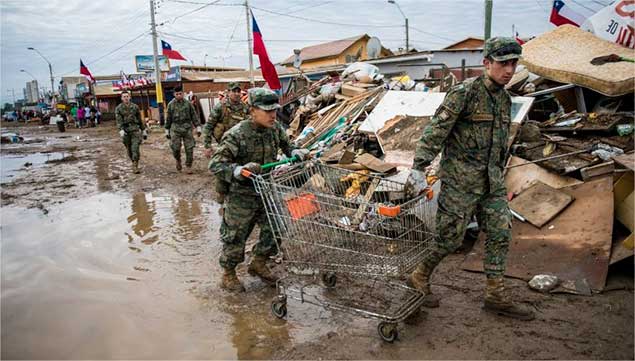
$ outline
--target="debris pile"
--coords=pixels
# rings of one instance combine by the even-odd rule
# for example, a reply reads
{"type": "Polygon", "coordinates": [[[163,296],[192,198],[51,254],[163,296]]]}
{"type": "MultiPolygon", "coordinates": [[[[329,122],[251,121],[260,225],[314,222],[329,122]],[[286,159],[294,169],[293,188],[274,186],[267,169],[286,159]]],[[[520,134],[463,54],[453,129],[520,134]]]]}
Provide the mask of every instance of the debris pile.
{"type": "MultiPolygon", "coordinates": [[[[633,171],[635,167],[634,140],[635,116],[633,98],[635,75],[634,52],[596,37],[577,28],[564,26],[527,42],[523,47],[523,59],[507,88],[512,96],[512,121],[509,142],[509,156],[505,171],[511,209],[514,216],[513,241],[510,249],[507,275],[528,280],[543,274],[557,276],[559,286],[550,291],[585,294],[605,289],[609,265],[633,256],[633,171]]],[[[355,62],[338,77],[330,77],[296,100],[300,103],[295,109],[287,132],[296,145],[310,149],[314,158],[336,167],[358,172],[359,178],[351,179],[345,193],[363,197],[364,190],[373,189],[369,175],[404,181],[410,172],[417,142],[446,95],[440,88],[417,83],[405,75],[386,79],[373,65],[355,62]]],[[[463,268],[482,272],[483,234],[466,259],[463,268]]]]}

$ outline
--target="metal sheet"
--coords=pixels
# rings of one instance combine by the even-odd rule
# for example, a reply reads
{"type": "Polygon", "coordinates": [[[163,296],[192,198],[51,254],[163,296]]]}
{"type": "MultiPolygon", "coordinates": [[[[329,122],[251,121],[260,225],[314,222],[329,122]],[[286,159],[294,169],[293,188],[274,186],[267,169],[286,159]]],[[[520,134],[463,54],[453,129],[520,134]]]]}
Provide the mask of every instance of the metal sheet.
{"type": "MultiPolygon", "coordinates": [[[[506,275],[512,277],[528,280],[535,275],[548,273],[553,274],[564,280],[587,280],[593,290],[603,290],[608,270],[613,226],[613,212],[612,177],[607,177],[575,186],[560,189],[577,199],[557,217],[539,230],[528,223],[523,223],[514,219],[512,231],[512,240],[508,255],[506,275]]],[[[473,249],[467,256],[463,263],[463,268],[472,271],[483,272],[482,266],[484,237],[480,237],[473,249]]]]}

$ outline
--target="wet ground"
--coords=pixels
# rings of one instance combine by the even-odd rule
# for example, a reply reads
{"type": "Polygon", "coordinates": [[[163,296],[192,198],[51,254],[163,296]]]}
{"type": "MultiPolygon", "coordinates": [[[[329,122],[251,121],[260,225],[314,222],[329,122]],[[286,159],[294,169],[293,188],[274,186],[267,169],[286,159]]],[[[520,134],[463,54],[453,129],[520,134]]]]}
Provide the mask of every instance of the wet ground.
{"type": "MultiPolygon", "coordinates": [[[[26,144],[3,144],[1,192],[2,212],[1,357],[7,359],[321,359],[633,359],[633,314],[632,265],[621,265],[610,273],[630,287],[588,297],[567,295],[545,295],[530,291],[522,281],[509,280],[513,293],[537,311],[537,320],[527,323],[503,319],[481,311],[483,275],[460,271],[461,254],[448,257],[433,279],[433,290],[442,297],[442,307],[424,312],[415,324],[401,325],[399,340],[391,345],[378,338],[374,321],[289,300],[287,320],[275,319],[269,308],[276,291],[246,273],[244,264],[237,270],[248,291],[234,296],[217,288],[220,271],[217,261],[220,245],[217,239],[219,225],[218,204],[214,202],[201,144],[196,147],[195,175],[177,174],[162,132],[156,130],[142,147],[142,174],[134,176],[112,124],[100,128],[59,133],[55,127],[11,127],[26,138],[26,144]]],[[[360,291],[359,299],[374,297],[360,291]]],[[[276,272],[284,274],[283,266],[275,265],[276,272]]]]}

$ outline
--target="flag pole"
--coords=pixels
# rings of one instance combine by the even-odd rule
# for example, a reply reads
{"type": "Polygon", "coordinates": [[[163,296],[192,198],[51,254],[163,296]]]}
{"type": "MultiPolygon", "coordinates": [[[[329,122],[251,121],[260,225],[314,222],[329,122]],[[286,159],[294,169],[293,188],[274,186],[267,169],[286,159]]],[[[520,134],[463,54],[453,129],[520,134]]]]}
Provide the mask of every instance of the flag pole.
{"type": "Polygon", "coordinates": [[[247,26],[248,46],[249,68],[249,79],[251,87],[255,87],[255,84],[253,72],[253,42],[250,15],[250,11],[249,7],[248,0],[245,0],[246,20],[247,26]]]}

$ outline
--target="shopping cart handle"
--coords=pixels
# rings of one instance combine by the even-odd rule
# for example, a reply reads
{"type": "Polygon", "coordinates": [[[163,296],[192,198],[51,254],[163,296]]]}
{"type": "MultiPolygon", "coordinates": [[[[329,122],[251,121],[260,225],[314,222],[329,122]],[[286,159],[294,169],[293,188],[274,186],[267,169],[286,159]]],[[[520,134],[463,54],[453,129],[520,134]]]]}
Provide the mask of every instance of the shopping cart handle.
{"type": "Polygon", "coordinates": [[[293,157],[282,160],[277,162],[267,163],[261,166],[261,169],[264,170],[275,167],[279,165],[287,164],[296,161],[300,160],[297,156],[293,156],[293,157]]]}
{"type": "MultiPolygon", "coordinates": [[[[276,166],[291,163],[300,159],[296,156],[292,156],[294,157],[289,158],[276,162],[268,163],[264,164],[261,166],[261,170],[265,170],[276,167],[276,166]]],[[[241,175],[246,178],[250,178],[253,174],[254,173],[249,170],[244,168],[241,171],[241,175]]]]}

